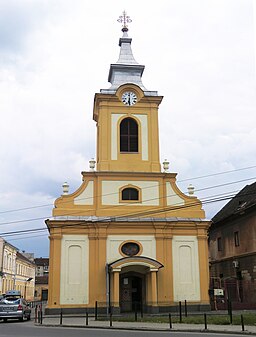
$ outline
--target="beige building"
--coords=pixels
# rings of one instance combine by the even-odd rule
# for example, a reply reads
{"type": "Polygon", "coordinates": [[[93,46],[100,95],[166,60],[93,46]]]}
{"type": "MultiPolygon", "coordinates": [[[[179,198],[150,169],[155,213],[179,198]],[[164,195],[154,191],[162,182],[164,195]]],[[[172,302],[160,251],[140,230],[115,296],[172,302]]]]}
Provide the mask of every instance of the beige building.
{"type": "Polygon", "coordinates": [[[16,263],[16,273],[15,288],[13,289],[21,291],[21,293],[22,297],[29,301],[33,301],[34,299],[35,283],[35,263],[19,252],[17,252],[16,263]]]}
{"type": "Polygon", "coordinates": [[[123,36],[119,40],[120,52],[118,62],[110,65],[109,80],[111,87],[95,94],[93,116],[97,130],[97,146],[96,161],[90,160],[90,171],[82,173],[82,184],[76,192],[68,195],[68,184],[63,184],[63,195],[56,200],[52,218],[46,221],[50,235],[49,293],[48,312],[61,308],[69,311],[94,307],[96,300],[101,307],[112,307],[115,311],[128,312],[141,307],[148,312],[159,312],[175,309],[179,301],[187,300],[188,305],[196,310],[209,307],[208,289],[209,285],[207,234],[209,225],[200,201],[193,194],[192,190],[189,196],[181,192],[176,184],[176,173],[168,173],[169,164],[166,160],[161,170],[159,147],[158,108],[163,98],[155,91],[147,90],[142,83],[142,75],[144,67],[135,61],[131,48],[131,42],[124,16],[123,36]]]}
{"type": "Polygon", "coordinates": [[[3,255],[4,239],[0,237],[0,295],[2,294],[3,286],[3,255]]]}
{"type": "Polygon", "coordinates": [[[10,290],[15,289],[16,266],[16,258],[18,250],[16,247],[7,242],[2,238],[0,238],[0,250],[1,264],[0,285],[0,294],[4,294],[7,290],[10,290]]]}
{"type": "Polygon", "coordinates": [[[0,237],[0,295],[5,293],[9,290],[17,290],[21,291],[21,295],[25,298],[30,301],[34,300],[35,280],[35,264],[32,259],[27,258],[25,255],[19,252],[19,249],[9,243],[0,237]]]}

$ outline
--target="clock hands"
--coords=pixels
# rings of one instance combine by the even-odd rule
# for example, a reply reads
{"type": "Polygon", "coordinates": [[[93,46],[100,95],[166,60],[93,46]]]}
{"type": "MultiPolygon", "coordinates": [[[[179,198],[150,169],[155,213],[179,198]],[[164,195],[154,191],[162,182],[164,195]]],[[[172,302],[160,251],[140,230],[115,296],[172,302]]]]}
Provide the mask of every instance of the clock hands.
{"type": "Polygon", "coordinates": [[[131,93],[129,93],[128,96],[128,104],[131,105],[131,93]]]}
{"type": "Polygon", "coordinates": [[[122,99],[123,103],[129,106],[131,106],[135,104],[136,104],[137,98],[135,93],[131,92],[124,92],[122,96],[122,99]]]}

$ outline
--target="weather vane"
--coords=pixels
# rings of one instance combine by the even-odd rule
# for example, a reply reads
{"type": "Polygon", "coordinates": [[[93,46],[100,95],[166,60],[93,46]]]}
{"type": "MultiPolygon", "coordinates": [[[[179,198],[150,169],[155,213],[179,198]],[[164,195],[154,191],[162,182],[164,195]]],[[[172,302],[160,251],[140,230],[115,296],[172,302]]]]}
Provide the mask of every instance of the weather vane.
{"type": "Polygon", "coordinates": [[[122,23],[122,30],[123,32],[128,31],[128,23],[131,23],[132,21],[129,16],[128,17],[125,11],[123,11],[123,15],[119,16],[119,19],[117,21],[121,23],[122,23]]]}

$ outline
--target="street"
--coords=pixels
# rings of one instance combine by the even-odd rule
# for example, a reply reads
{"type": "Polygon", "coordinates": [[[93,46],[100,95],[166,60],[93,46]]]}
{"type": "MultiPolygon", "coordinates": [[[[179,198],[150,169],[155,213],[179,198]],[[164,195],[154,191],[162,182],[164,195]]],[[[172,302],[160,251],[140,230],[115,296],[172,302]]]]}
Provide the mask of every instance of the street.
{"type": "MultiPolygon", "coordinates": [[[[157,335],[159,337],[165,337],[171,334],[172,337],[198,336],[199,334],[201,335],[204,333],[195,332],[153,331],[135,331],[110,329],[106,329],[76,328],[52,327],[39,326],[35,326],[33,321],[24,322],[10,321],[4,324],[1,320],[0,325],[0,337],[17,337],[15,336],[23,337],[68,337],[72,336],[81,337],[130,337],[134,336],[145,337],[157,335]]],[[[226,337],[226,334],[218,333],[207,333],[206,336],[208,337],[212,337],[216,336],[221,337],[226,337]]],[[[232,337],[241,336],[238,334],[232,334],[232,337]]]]}

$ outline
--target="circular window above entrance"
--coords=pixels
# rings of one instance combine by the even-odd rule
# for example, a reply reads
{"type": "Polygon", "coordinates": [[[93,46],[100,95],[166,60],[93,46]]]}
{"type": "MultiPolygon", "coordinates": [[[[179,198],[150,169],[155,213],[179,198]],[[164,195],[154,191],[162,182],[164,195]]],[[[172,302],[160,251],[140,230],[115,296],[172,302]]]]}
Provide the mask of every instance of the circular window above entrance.
{"type": "Polygon", "coordinates": [[[135,242],[126,242],[121,246],[121,250],[122,254],[126,255],[127,256],[133,256],[137,255],[140,251],[141,250],[141,246],[137,243],[135,242]]]}

